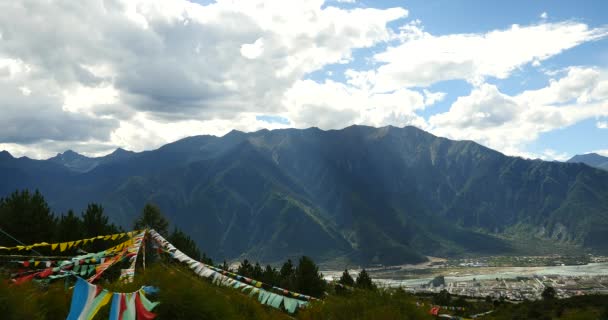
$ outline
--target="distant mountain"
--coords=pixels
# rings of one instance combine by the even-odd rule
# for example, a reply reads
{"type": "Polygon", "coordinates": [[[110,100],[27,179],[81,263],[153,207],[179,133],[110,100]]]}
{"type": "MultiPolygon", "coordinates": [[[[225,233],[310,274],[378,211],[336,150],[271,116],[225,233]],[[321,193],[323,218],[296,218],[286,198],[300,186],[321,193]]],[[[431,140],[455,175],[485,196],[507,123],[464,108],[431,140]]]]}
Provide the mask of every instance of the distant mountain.
{"type": "Polygon", "coordinates": [[[577,155],[566,162],[573,163],[584,163],[588,165],[599,169],[608,170],[608,158],[595,153],[590,153],[582,155],[577,155]]]}
{"type": "Polygon", "coordinates": [[[152,151],[125,154],[110,161],[98,159],[96,166],[74,165],[90,161],[69,153],[63,157],[40,161],[0,154],[0,194],[7,194],[18,188],[39,188],[54,209],[62,212],[69,208],[80,210],[89,202],[101,202],[111,217],[128,228],[146,202],[156,202],[172,222],[193,236],[204,251],[219,259],[245,257],[270,262],[305,254],[322,261],[392,264],[423,261],[426,255],[445,256],[449,255],[536,252],[539,247],[564,245],[608,252],[608,173],[577,163],[560,163],[509,157],[470,141],[454,141],[438,137],[416,128],[352,126],[341,130],[289,129],[246,133],[234,131],[222,137],[200,136],[185,138],[152,151]]]}
{"type": "Polygon", "coordinates": [[[118,148],[112,153],[102,157],[91,158],[77,153],[71,150],[68,150],[63,153],[60,153],[53,157],[48,159],[48,161],[59,164],[73,171],[82,173],[90,171],[101,164],[116,161],[124,160],[135,154],[134,152],[125,150],[121,148],[118,148]]]}

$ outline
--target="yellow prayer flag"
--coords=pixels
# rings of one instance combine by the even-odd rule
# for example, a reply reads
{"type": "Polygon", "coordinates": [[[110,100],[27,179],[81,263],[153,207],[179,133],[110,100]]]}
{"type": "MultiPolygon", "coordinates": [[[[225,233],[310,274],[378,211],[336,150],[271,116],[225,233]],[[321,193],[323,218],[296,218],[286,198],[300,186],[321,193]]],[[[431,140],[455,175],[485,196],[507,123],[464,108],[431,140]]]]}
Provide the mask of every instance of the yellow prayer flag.
{"type": "Polygon", "coordinates": [[[74,245],[74,242],[73,241],[66,243],[68,244],[67,248],[69,249],[70,248],[74,245]]]}
{"type": "Polygon", "coordinates": [[[74,242],[74,246],[78,246],[82,240],[79,240],[74,242]]]}
{"type": "Polygon", "coordinates": [[[60,251],[62,252],[66,250],[67,244],[68,243],[60,243],[60,251]]]}
{"type": "Polygon", "coordinates": [[[40,262],[41,261],[35,261],[34,264],[34,266],[38,266],[40,262]]]}
{"type": "Polygon", "coordinates": [[[112,235],[111,239],[114,240],[116,240],[118,238],[119,234],[115,234],[113,235],[112,235]]]}
{"type": "Polygon", "coordinates": [[[103,240],[109,240],[111,237],[111,235],[106,235],[108,236],[104,236],[103,240]]]}
{"type": "Polygon", "coordinates": [[[20,251],[24,249],[26,247],[22,246],[17,246],[17,249],[20,251]]]}
{"type": "Polygon", "coordinates": [[[51,249],[54,250],[57,248],[58,244],[56,243],[55,243],[51,245],[51,249]]]}
{"type": "Polygon", "coordinates": [[[261,288],[262,284],[263,283],[258,281],[255,286],[258,288],[261,288]]]}

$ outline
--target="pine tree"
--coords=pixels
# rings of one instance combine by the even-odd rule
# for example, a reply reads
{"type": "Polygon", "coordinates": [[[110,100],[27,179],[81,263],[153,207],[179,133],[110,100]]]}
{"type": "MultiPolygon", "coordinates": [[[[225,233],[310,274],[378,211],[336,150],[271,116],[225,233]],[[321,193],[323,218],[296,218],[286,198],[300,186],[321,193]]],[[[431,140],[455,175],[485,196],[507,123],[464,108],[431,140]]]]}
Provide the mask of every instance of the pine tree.
{"type": "Polygon", "coordinates": [[[225,261],[224,259],[222,266],[221,264],[221,269],[227,271],[231,272],[230,267],[227,263],[226,259],[225,261]]]}
{"type": "Polygon", "coordinates": [[[199,249],[195,242],[185,233],[175,227],[173,231],[169,236],[167,240],[171,243],[177,248],[184,253],[195,260],[200,261],[201,259],[201,254],[199,249]]]}
{"type": "Polygon", "coordinates": [[[267,265],[264,270],[262,275],[262,279],[261,280],[265,283],[275,286],[279,286],[280,284],[279,282],[280,276],[279,272],[274,268],[273,268],[269,265],[267,265]]]}
{"type": "MultiPolygon", "coordinates": [[[[26,244],[30,244],[43,241],[52,241],[54,236],[54,229],[56,225],[56,219],[42,195],[37,190],[33,195],[27,190],[13,192],[8,198],[0,199],[0,218],[2,229],[16,239],[26,244]]],[[[3,234],[0,237],[0,245],[12,246],[20,244],[11,238],[3,234]]]]}
{"type": "Polygon", "coordinates": [[[247,259],[245,259],[239,266],[236,273],[242,276],[251,278],[253,273],[253,267],[247,259]]]}
{"type": "Polygon", "coordinates": [[[252,275],[251,277],[256,280],[260,280],[260,282],[263,275],[263,270],[258,262],[257,261],[253,269],[252,275]]]}
{"type": "Polygon", "coordinates": [[[297,291],[304,294],[310,295],[316,297],[323,297],[326,285],[326,284],[315,263],[310,258],[303,256],[299,261],[298,266],[295,271],[295,282],[297,291]]]}
{"type": "Polygon", "coordinates": [[[134,225],[134,230],[139,230],[147,228],[151,228],[155,230],[164,237],[167,237],[168,233],[169,222],[163,215],[159,208],[157,206],[150,204],[146,204],[143,210],[141,215],[135,220],[134,225]]]}
{"type": "Polygon", "coordinates": [[[206,264],[209,265],[213,265],[213,260],[209,257],[208,257],[203,251],[202,256],[200,260],[201,262],[206,264]]]}
{"type": "Polygon", "coordinates": [[[290,290],[295,290],[295,272],[294,267],[292,262],[289,258],[283,265],[280,270],[279,275],[280,279],[279,282],[279,286],[282,288],[290,290]]]}
{"type": "Polygon", "coordinates": [[[84,237],[91,237],[99,235],[104,235],[111,234],[119,232],[119,228],[113,224],[109,222],[109,218],[104,215],[104,211],[103,207],[99,204],[92,203],[88,205],[86,210],[81,214],[84,237]]]}
{"type": "Polygon", "coordinates": [[[369,290],[375,289],[375,285],[373,283],[371,278],[364,268],[359,274],[356,279],[356,287],[359,288],[369,290]]]}
{"type": "Polygon", "coordinates": [[[80,239],[85,238],[83,222],[72,210],[69,210],[67,214],[61,216],[57,224],[56,234],[55,241],[67,241],[80,239]]]}
{"type": "Polygon", "coordinates": [[[345,269],[341,277],[338,282],[343,285],[352,287],[354,284],[354,280],[350,275],[347,269],[345,269]]]}
{"type": "MultiPolygon", "coordinates": [[[[117,233],[121,231],[118,227],[110,223],[108,217],[104,215],[104,209],[100,204],[88,204],[86,211],[81,214],[82,219],[83,237],[86,238],[101,235],[107,235],[117,233]]],[[[95,241],[87,247],[89,252],[98,252],[108,248],[108,244],[101,241],[95,241]]]]}

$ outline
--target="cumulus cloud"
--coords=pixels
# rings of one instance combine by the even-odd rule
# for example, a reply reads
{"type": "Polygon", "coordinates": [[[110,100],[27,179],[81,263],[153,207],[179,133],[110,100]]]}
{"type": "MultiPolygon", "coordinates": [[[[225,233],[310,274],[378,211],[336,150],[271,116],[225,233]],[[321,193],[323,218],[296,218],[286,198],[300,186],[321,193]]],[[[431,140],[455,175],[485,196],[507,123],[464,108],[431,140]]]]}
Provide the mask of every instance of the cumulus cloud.
{"type": "Polygon", "coordinates": [[[376,93],[347,84],[328,80],[323,83],[318,83],[311,80],[298,81],[288,92],[284,102],[289,110],[284,116],[292,121],[295,127],[305,127],[315,126],[325,129],[338,129],[353,124],[363,124],[375,126],[381,126],[392,125],[396,126],[411,125],[426,127],[426,121],[415,112],[419,110],[423,110],[431,102],[435,102],[438,98],[442,97],[442,93],[427,93],[431,98],[426,97],[420,92],[403,88],[390,93],[376,93]]]}
{"type": "Polygon", "coordinates": [[[525,26],[513,25],[509,29],[492,31],[480,34],[456,34],[436,36],[426,32],[416,23],[411,23],[404,26],[397,37],[404,42],[390,47],[374,56],[374,60],[382,65],[376,69],[364,74],[375,87],[375,91],[389,91],[400,87],[427,86],[444,80],[463,79],[476,84],[482,83],[487,77],[506,78],[515,70],[529,63],[539,63],[546,59],[585,42],[599,39],[608,36],[608,28],[590,28],[585,24],[574,22],[559,22],[525,26]]]}
{"type": "Polygon", "coordinates": [[[218,1],[205,6],[185,1],[155,1],[91,0],[75,2],[62,0],[46,1],[27,0],[0,3],[0,61],[14,61],[0,65],[0,75],[7,79],[3,84],[2,121],[14,125],[2,127],[2,142],[34,143],[43,140],[64,141],[105,140],[134,149],[144,148],[138,141],[148,141],[147,147],[156,146],[167,139],[162,128],[177,124],[192,123],[181,127],[191,130],[176,130],[183,136],[201,133],[221,133],[242,125],[251,130],[258,127],[254,114],[286,112],[282,102],[284,93],[307,74],[330,64],[351,61],[353,49],[370,47],[391,37],[391,31],[385,26],[391,21],[407,16],[407,10],[401,8],[345,10],[329,6],[318,0],[292,1],[218,1]],[[13,75],[26,67],[31,69],[27,79],[14,80],[13,75]],[[149,137],[139,137],[145,130],[149,131],[149,137]]]}
{"type": "MultiPolygon", "coordinates": [[[[530,90],[514,96],[504,94],[494,85],[485,83],[473,89],[468,96],[459,97],[446,112],[435,115],[429,119],[430,129],[436,134],[453,138],[474,140],[511,155],[531,156],[524,151],[527,143],[535,140],[542,133],[569,126],[586,119],[608,116],[608,102],[603,97],[592,94],[596,88],[605,84],[607,80],[597,81],[602,77],[595,68],[571,68],[564,77],[553,81],[546,87],[535,90],[530,90]]],[[[568,156],[557,152],[546,152],[539,157],[545,159],[561,159],[568,156]]]]}
{"type": "Polygon", "coordinates": [[[10,71],[0,74],[0,105],[2,110],[0,118],[0,143],[31,144],[43,140],[67,140],[71,141],[102,140],[108,139],[112,130],[117,127],[117,121],[110,119],[98,118],[83,114],[67,111],[62,108],[64,100],[61,94],[61,88],[55,82],[41,79],[36,76],[37,69],[18,60],[4,60],[0,65],[10,71]]]}
{"type": "Polygon", "coordinates": [[[233,129],[248,131],[264,128],[303,127],[316,126],[325,129],[338,129],[352,124],[385,125],[414,125],[454,138],[474,139],[505,152],[522,152],[518,143],[529,142],[540,133],[603,114],[608,93],[606,73],[599,68],[569,67],[559,74],[544,88],[509,96],[488,82],[488,78],[507,78],[517,69],[528,64],[539,66],[545,60],[579,44],[605,37],[608,33],[606,27],[592,28],[583,23],[570,21],[520,26],[474,34],[433,35],[426,31],[421,20],[402,22],[410,13],[405,9],[341,8],[336,3],[356,1],[286,0],[218,1],[203,5],[182,0],[54,0],[48,1],[25,0],[0,2],[0,148],[37,157],[55,154],[65,147],[96,156],[118,146],[137,151],[154,148],[173,140],[196,134],[224,134],[233,129]],[[419,115],[420,111],[445,100],[448,93],[433,90],[432,83],[461,78],[475,85],[470,95],[457,98],[449,110],[427,119],[419,115]],[[325,67],[338,64],[345,65],[344,75],[325,67]],[[282,117],[282,122],[266,122],[259,115],[282,117]],[[309,79],[315,73],[342,80],[309,79]],[[367,48],[361,56],[352,53],[367,48]]]}

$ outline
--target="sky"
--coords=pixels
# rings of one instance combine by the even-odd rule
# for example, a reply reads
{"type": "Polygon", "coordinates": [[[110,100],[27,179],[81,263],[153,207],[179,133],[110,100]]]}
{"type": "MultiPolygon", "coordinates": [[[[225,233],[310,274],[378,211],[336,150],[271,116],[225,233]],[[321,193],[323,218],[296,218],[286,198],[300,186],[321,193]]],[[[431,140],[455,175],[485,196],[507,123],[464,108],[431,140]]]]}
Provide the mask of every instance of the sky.
{"type": "Polygon", "coordinates": [[[101,156],[119,148],[137,151],[154,149],[183,137],[205,134],[221,136],[234,129],[247,132],[265,129],[318,127],[325,130],[339,129],[355,124],[380,127],[413,125],[436,135],[459,140],[472,140],[509,155],[563,161],[576,154],[595,152],[608,156],[608,14],[608,1],[517,0],[513,1],[457,0],[385,1],[357,0],[186,1],[178,0],[22,0],[0,2],[0,148],[16,156],[44,159],[69,149],[90,156],[101,156]]]}

